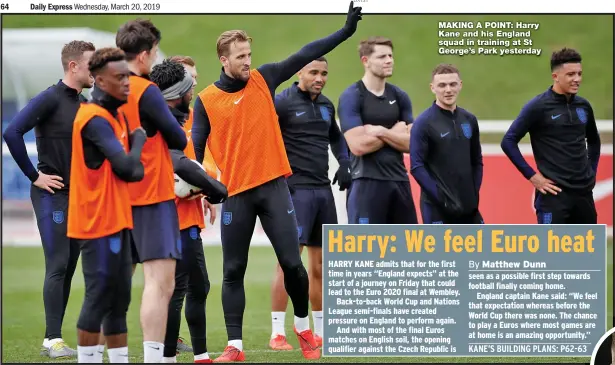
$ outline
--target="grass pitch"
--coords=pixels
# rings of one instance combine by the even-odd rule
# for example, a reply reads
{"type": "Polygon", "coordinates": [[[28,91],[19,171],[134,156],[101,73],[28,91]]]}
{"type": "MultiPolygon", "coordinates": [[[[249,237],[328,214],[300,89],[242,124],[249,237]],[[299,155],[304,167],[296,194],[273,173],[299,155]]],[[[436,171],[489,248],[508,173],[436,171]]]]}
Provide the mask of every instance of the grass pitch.
{"type": "MultiPolygon", "coordinates": [[[[45,329],[42,290],[44,274],[44,262],[42,249],[37,247],[24,248],[2,247],[2,362],[47,362],[51,360],[39,355],[45,329]]],[[[275,258],[272,247],[252,247],[245,281],[246,295],[246,310],[244,318],[244,347],[248,362],[278,363],[283,362],[305,362],[299,351],[273,352],[268,346],[271,330],[270,299],[270,284],[274,272],[275,258]]],[[[227,342],[220,296],[222,277],[222,252],[219,246],[205,246],[207,265],[211,283],[211,288],[207,303],[207,333],[208,349],[215,358],[223,350],[227,342]]],[[[588,362],[588,358],[449,358],[357,358],[330,358],[323,358],[318,362],[344,362],[348,363],[387,362],[457,362],[461,363],[468,362],[500,363],[504,362],[551,363],[588,362]]],[[[142,351],[142,337],[139,321],[139,310],[143,285],[142,271],[139,267],[134,278],[131,304],[128,316],[130,362],[143,362],[142,351]]],[[[84,294],[83,276],[80,262],[75,275],[63,329],[63,337],[71,347],[76,348],[76,325],[84,294]]],[[[612,309],[612,240],[609,240],[608,293],[608,309],[612,309]]],[[[298,343],[292,332],[292,305],[288,306],[286,331],[290,342],[297,350],[298,343]]],[[[183,318],[180,335],[190,342],[189,330],[183,318]]],[[[180,354],[177,362],[193,362],[192,354],[180,354]]],[[[304,263],[308,255],[304,252],[304,263]]],[[[613,314],[609,310],[608,319],[613,314]]],[[[59,362],[71,362],[66,359],[59,362]]]]}

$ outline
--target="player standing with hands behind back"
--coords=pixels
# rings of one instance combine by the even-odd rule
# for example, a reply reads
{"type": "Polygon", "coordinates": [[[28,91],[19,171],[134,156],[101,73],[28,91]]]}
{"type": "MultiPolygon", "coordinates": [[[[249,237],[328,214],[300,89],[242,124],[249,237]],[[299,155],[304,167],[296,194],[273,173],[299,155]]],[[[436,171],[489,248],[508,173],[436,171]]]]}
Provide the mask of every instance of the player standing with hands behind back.
{"type": "Polygon", "coordinates": [[[280,62],[267,64],[251,70],[251,39],[243,30],[226,31],[218,38],[217,49],[223,69],[219,80],[202,91],[194,105],[194,123],[192,132],[197,160],[202,164],[206,141],[221,172],[221,181],[228,188],[229,198],[223,205],[221,230],[223,253],[223,272],[222,299],[229,344],[215,362],[244,361],[242,325],[245,306],[244,278],[247,265],[249,248],[257,216],[271,242],[284,274],[285,287],[293,304],[295,330],[305,359],[319,359],[320,353],[309,325],[308,311],[309,303],[309,283],[307,273],[301,259],[295,214],[285,177],[291,174],[274,104],[275,89],[282,83],[289,79],[310,62],[326,54],[354,34],[361,15],[361,7],[355,8],[351,1],[345,26],[334,34],[306,45],[299,52],[280,62]],[[246,162],[246,156],[267,156],[262,163],[246,162]]]}
{"type": "Polygon", "coordinates": [[[411,173],[421,187],[421,211],[424,224],[481,224],[483,220],[478,209],[480,188],[482,183],[483,167],[478,121],[474,115],[457,105],[457,98],[462,88],[462,82],[458,69],[452,65],[442,64],[433,69],[431,88],[437,100],[414,121],[410,145],[411,173]]]}
{"type": "Polygon", "coordinates": [[[597,215],[592,192],[595,185],[601,145],[592,107],[587,100],[577,95],[582,79],[581,55],[573,49],[565,48],[552,53],[551,65],[553,84],[543,93],[535,97],[525,105],[503,138],[500,146],[515,166],[535,187],[535,206],[538,224],[597,224],[597,215]],[[524,159],[517,144],[529,132],[538,173],[524,159]]]}

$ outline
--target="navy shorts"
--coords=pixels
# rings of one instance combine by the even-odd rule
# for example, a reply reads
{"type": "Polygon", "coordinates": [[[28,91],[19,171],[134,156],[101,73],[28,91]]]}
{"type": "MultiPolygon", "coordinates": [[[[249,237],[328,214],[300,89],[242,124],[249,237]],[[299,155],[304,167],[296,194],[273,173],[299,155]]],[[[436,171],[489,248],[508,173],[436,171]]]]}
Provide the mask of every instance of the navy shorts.
{"type": "Polygon", "coordinates": [[[322,247],[322,224],[338,224],[335,202],[331,188],[327,188],[305,189],[297,188],[291,196],[296,213],[299,241],[301,245],[322,247]]]}
{"type": "Polygon", "coordinates": [[[458,217],[448,217],[442,213],[440,209],[432,204],[425,201],[421,201],[421,212],[423,224],[484,224],[482,216],[478,210],[474,213],[458,217]]]}
{"type": "Polygon", "coordinates": [[[361,178],[353,180],[347,206],[348,210],[348,224],[417,224],[418,222],[416,210],[412,195],[409,181],[392,181],[361,178]]]}
{"type": "Polygon", "coordinates": [[[132,210],[134,225],[132,232],[132,255],[134,264],[159,259],[181,259],[182,246],[177,209],[174,200],[170,200],[160,203],[143,206],[133,206],[132,210]]]}
{"type": "Polygon", "coordinates": [[[597,224],[597,212],[592,191],[574,191],[567,189],[562,189],[564,190],[556,195],[548,194],[543,194],[536,190],[535,195],[534,207],[536,211],[537,219],[537,224],[597,224]]]}

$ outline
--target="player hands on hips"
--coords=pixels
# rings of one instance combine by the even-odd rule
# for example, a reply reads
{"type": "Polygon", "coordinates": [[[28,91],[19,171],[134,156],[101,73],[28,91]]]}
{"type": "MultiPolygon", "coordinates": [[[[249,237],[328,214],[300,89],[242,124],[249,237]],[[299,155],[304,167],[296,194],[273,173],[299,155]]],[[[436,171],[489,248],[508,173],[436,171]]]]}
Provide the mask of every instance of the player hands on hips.
{"type": "Polygon", "coordinates": [[[411,173],[421,188],[421,210],[423,224],[482,224],[483,220],[478,209],[479,195],[483,174],[483,165],[478,123],[476,117],[468,111],[458,106],[456,102],[462,86],[459,70],[451,64],[441,64],[436,67],[432,73],[431,91],[435,94],[436,99],[432,106],[417,117],[413,125],[410,146],[411,173]]]}
{"type": "Polygon", "coordinates": [[[359,48],[359,55],[364,68],[364,75],[362,79],[347,88],[340,96],[338,110],[341,127],[351,152],[352,167],[351,171],[353,180],[347,202],[348,224],[417,224],[417,216],[403,154],[409,152],[410,136],[410,125],[413,121],[412,107],[410,99],[404,91],[386,81],[393,74],[393,45],[391,40],[381,37],[372,37],[361,42],[359,48]]]}
{"type": "Polygon", "coordinates": [[[539,224],[597,224],[597,215],[593,195],[593,189],[596,183],[596,176],[600,155],[601,144],[592,107],[588,100],[578,95],[579,88],[582,80],[581,56],[575,49],[564,48],[553,53],[550,61],[553,84],[546,91],[530,100],[522,109],[518,117],[514,120],[501,143],[502,149],[521,174],[532,183],[535,188],[534,206],[539,224]],[[522,156],[518,144],[528,132],[531,138],[531,144],[538,171],[534,170],[522,156]]]}
{"type": "Polygon", "coordinates": [[[67,236],[67,215],[70,185],[70,171],[72,147],[72,138],[57,138],[57,136],[72,136],[74,118],[82,102],[87,101],[81,92],[92,87],[94,83],[88,68],[88,62],[95,49],[92,43],[75,39],[63,46],[61,52],[61,61],[64,71],[63,79],[41,92],[20,110],[4,131],[3,136],[11,155],[25,176],[31,181],[30,194],[32,205],[35,215],[45,258],[45,273],[42,291],[45,320],[45,333],[40,355],[53,359],[77,357],[77,351],[69,347],[62,337],[62,328],[71,289],[71,282],[77,266],[80,254],[79,245],[67,236]],[[24,135],[36,127],[37,149],[37,168],[32,164],[24,140],[24,135]]]}
{"type": "Polygon", "coordinates": [[[273,98],[276,88],[314,60],[328,53],[355,33],[361,14],[361,8],[355,8],[351,1],[345,26],[333,34],[302,47],[298,52],[279,62],[268,63],[251,70],[251,39],[243,30],[225,31],[219,38],[217,44],[218,55],[223,68],[220,79],[200,92],[194,106],[194,121],[192,133],[197,161],[202,164],[206,141],[221,172],[221,180],[228,189],[229,197],[223,204],[221,229],[224,275],[222,287],[222,301],[229,344],[214,362],[244,361],[243,341],[243,316],[245,309],[244,277],[247,265],[250,242],[257,217],[271,242],[284,274],[285,287],[293,304],[295,331],[304,357],[308,359],[320,359],[320,352],[309,326],[309,281],[300,256],[295,212],[286,179],[292,173],[285,150],[273,98]],[[246,162],[245,156],[267,156],[267,164],[246,162]]]}
{"type": "MultiPolygon", "coordinates": [[[[322,224],[337,224],[337,212],[329,178],[329,144],[340,166],[333,180],[333,184],[339,182],[340,190],[346,190],[351,182],[350,167],[347,146],[335,120],[335,109],[333,104],[322,92],[328,78],[328,63],[325,57],[320,57],[307,65],[298,73],[299,81],[275,96],[275,105],[288,159],[294,174],[287,179],[297,220],[300,254],[307,245],[309,263],[308,267],[309,295],[314,326],[314,337],[317,345],[322,348],[322,224]]],[[[272,333],[269,345],[273,350],[293,350],[287,341],[284,327],[288,296],[284,287],[284,275],[281,267],[277,265],[271,291],[272,303],[272,333]]]]}
{"type": "Polygon", "coordinates": [[[82,104],[75,118],[72,141],[72,155],[70,179],[68,235],[80,243],[85,287],[85,297],[77,324],[78,334],[78,362],[102,363],[102,352],[98,352],[98,343],[102,324],[108,348],[110,363],[128,363],[126,314],[130,303],[132,270],[130,242],[130,230],[133,226],[128,184],[143,179],[144,169],[140,161],[142,149],[146,138],[144,130],[138,127],[130,134],[124,119],[116,110],[126,102],[129,92],[129,71],[124,52],[117,48],[105,48],[95,51],[89,63],[89,69],[95,79],[95,87],[92,93],[93,102],[82,104]]]}

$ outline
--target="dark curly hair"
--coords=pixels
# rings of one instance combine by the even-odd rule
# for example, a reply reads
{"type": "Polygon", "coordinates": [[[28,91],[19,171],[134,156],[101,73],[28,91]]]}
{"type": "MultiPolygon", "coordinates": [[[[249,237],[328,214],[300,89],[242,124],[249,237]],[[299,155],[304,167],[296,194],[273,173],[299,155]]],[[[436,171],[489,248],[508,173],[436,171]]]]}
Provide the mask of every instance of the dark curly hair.
{"type": "Polygon", "coordinates": [[[560,50],[553,52],[550,60],[551,70],[552,71],[564,64],[569,63],[581,63],[582,59],[580,54],[576,50],[569,48],[564,48],[560,50]]]}
{"type": "Polygon", "coordinates": [[[98,72],[102,71],[108,63],[113,62],[119,61],[126,60],[126,55],[121,49],[113,47],[107,47],[96,50],[93,54],[88,64],[89,70],[93,76],[96,76],[98,72]]]}
{"type": "Polygon", "coordinates": [[[184,79],[186,71],[184,67],[181,63],[167,59],[161,63],[154,66],[149,76],[150,80],[156,84],[162,91],[180,82],[184,79]]]}

